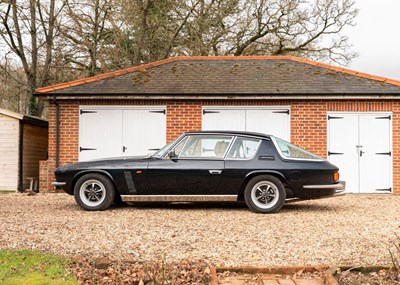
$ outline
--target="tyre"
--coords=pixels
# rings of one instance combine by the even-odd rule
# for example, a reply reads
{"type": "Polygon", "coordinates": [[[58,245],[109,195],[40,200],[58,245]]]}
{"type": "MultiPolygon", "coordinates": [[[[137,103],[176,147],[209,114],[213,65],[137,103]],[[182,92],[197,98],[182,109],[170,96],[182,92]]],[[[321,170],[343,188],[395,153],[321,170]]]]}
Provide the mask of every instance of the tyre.
{"type": "Polygon", "coordinates": [[[267,175],[261,175],[255,177],[250,180],[246,186],[244,194],[245,201],[247,206],[253,211],[257,213],[274,213],[280,210],[285,202],[286,198],[286,194],[283,183],[277,178],[273,176],[267,175]]]}
{"type": "Polygon", "coordinates": [[[113,184],[108,178],[103,175],[96,173],[92,173],[90,174],[86,174],[79,178],[74,188],[74,196],[76,201],[79,206],[85,210],[90,211],[95,211],[104,210],[108,208],[113,204],[115,197],[115,189],[113,184]]]}

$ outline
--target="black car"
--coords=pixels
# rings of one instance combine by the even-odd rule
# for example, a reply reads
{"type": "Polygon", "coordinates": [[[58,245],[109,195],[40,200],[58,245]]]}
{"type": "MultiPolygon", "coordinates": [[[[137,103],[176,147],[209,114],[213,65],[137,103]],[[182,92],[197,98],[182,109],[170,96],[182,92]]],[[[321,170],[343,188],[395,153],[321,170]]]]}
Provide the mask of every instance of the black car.
{"type": "Polygon", "coordinates": [[[118,199],[127,202],[136,202],[140,201],[153,202],[244,201],[253,212],[264,213],[278,212],[286,201],[327,197],[344,193],[345,183],[339,181],[339,173],[337,167],[315,155],[276,137],[259,133],[220,131],[186,132],[150,156],[115,158],[76,163],[55,169],[56,181],[53,185],[60,187],[67,193],[74,196],[77,203],[85,210],[105,210],[118,199]]]}

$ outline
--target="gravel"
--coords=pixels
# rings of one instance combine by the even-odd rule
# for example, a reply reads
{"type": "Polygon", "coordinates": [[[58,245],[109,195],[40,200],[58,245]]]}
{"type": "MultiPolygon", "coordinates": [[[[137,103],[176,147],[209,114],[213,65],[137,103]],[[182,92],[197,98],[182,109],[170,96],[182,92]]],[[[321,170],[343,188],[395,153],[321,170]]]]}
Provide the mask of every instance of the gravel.
{"type": "Polygon", "coordinates": [[[267,266],[328,264],[333,266],[347,264],[357,265],[380,264],[391,264],[389,251],[400,232],[400,195],[347,195],[343,197],[303,202],[285,205],[279,213],[271,215],[263,215],[250,212],[244,205],[230,204],[205,204],[143,205],[114,207],[104,212],[87,212],[79,209],[72,196],[65,194],[41,194],[30,196],[23,194],[0,194],[0,249],[34,249],[67,256],[104,257],[116,260],[132,260],[141,262],[165,260],[169,262],[184,260],[202,260],[214,266],[267,266]]]}

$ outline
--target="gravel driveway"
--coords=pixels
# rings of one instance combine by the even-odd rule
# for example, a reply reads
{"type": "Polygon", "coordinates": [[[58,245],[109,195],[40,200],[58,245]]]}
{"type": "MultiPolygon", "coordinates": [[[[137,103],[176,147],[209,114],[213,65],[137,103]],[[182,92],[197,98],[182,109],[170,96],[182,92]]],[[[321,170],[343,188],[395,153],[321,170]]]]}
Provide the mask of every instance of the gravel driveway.
{"type": "Polygon", "coordinates": [[[0,198],[0,248],[26,248],[37,249],[64,255],[82,255],[92,257],[108,257],[112,259],[125,259],[143,261],[158,260],[177,261],[183,259],[202,259],[213,265],[238,266],[243,265],[266,266],[283,265],[348,264],[390,264],[391,260],[388,250],[392,245],[396,233],[400,235],[400,195],[354,195],[287,205],[278,214],[264,215],[252,213],[244,205],[224,205],[218,204],[151,206],[128,206],[116,207],[103,212],[87,212],[80,210],[72,197],[65,194],[40,194],[33,196],[22,194],[2,194],[0,198]]]}

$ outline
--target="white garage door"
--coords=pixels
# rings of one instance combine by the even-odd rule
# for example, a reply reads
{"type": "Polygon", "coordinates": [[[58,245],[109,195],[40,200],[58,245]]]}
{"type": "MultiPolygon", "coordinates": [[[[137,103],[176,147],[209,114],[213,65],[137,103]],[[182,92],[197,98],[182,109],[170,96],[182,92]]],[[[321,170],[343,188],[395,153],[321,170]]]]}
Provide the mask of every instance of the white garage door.
{"type": "Polygon", "coordinates": [[[328,160],[340,168],[341,179],[346,181],[346,188],[348,192],[355,193],[379,193],[392,192],[392,176],[391,123],[392,113],[329,113],[328,118],[328,160]]]}
{"type": "Polygon", "coordinates": [[[97,106],[80,106],[79,131],[79,161],[84,161],[94,159],[112,157],[142,155],[152,152],[152,149],[157,149],[163,146],[166,142],[166,110],[164,106],[133,107],[97,106]]]}
{"type": "Polygon", "coordinates": [[[290,141],[290,109],[287,107],[270,107],[266,108],[256,107],[228,107],[224,108],[218,107],[204,107],[203,110],[202,126],[203,130],[221,130],[248,131],[269,134],[276,136],[285,140],[290,141]]]}

